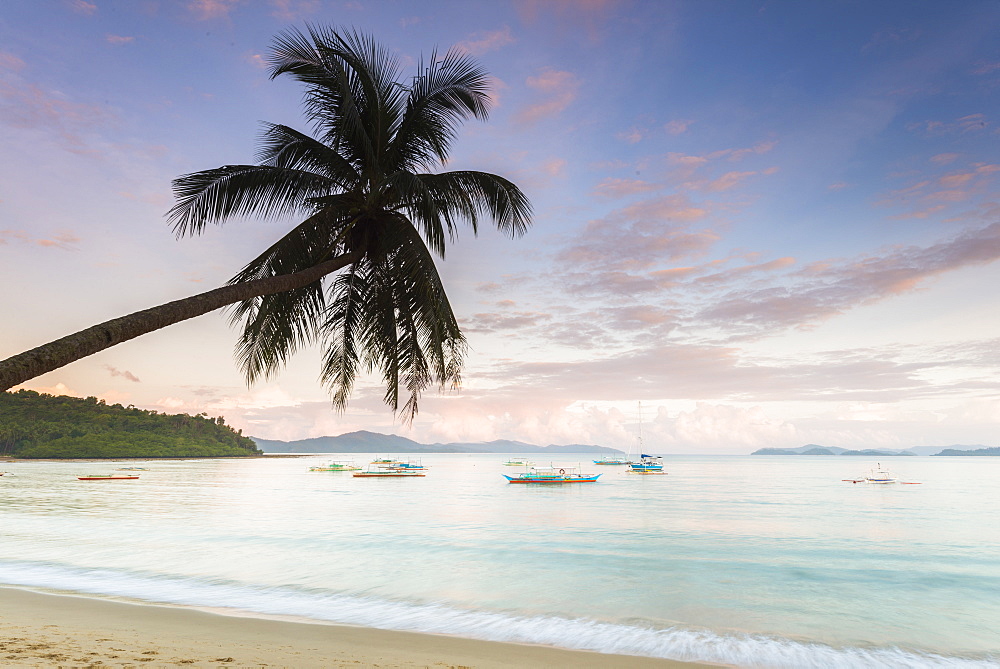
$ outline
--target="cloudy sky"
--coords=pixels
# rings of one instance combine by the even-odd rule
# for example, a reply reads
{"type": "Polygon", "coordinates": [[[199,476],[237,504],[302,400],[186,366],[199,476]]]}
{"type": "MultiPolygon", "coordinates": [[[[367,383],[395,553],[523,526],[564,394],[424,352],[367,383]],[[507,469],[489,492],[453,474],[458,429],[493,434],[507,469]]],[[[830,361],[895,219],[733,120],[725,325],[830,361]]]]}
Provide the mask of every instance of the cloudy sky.
{"type": "Polygon", "coordinates": [[[413,426],[402,425],[381,403],[382,388],[363,382],[345,414],[334,413],[319,381],[319,352],[304,351],[275,379],[248,388],[232,359],[237,334],[221,311],[153,333],[32,380],[24,388],[107,400],[162,411],[219,414],[251,436],[294,439],[368,429],[428,442],[506,438],[538,443],[595,443],[626,448],[635,440],[639,401],[646,446],[661,453],[745,453],[763,446],[897,447],[962,444],[1000,445],[1000,142],[1000,4],[991,0],[858,2],[554,0],[383,2],[368,0],[8,0],[0,11],[0,357],[7,357],[95,323],[220,286],[288,228],[292,220],[234,221],[194,238],[175,239],[163,216],[172,204],[171,178],[194,171],[253,161],[261,120],[308,129],[300,113],[301,91],[291,79],[268,80],[265,61],[277,32],[310,22],[358,28],[396,52],[410,75],[422,54],[455,47],[475,56],[493,76],[495,105],[488,122],[466,124],[448,166],[497,172],[519,183],[536,208],[533,229],[515,241],[489,231],[462,236],[439,266],[472,348],[460,393],[428,393],[413,426]]]}

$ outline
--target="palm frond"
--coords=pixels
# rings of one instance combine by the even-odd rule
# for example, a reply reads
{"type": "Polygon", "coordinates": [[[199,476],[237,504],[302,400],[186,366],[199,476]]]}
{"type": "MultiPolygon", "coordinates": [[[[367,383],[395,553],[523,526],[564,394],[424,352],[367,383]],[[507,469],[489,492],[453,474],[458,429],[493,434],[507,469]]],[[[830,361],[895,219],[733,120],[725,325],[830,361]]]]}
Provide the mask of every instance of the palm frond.
{"type": "Polygon", "coordinates": [[[237,345],[235,356],[247,380],[251,384],[261,378],[269,378],[284,366],[290,356],[302,347],[315,341],[319,324],[325,310],[322,281],[318,281],[306,287],[290,291],[257,297],[242,304],[238,313],[244,322],[243,333],[237,345]]]}
{"type": "Polygon", "coordinates": [[[258,164],[283,169],[301,170],[326,176],[337,189],[346,190],[357,187],[361,179],[354,165],[334,150],[310,136],[283,125],[264,122],[257,154],[258,164]]]}
{"type": "Polygon", "coordinates": [[[421,61],[418,74],[411,85],[405,111],[387,158],[387,169],[416,171],[444,163],[461,122],[470,117],[486,120],[490,104],[488,74],[475,61],[462,52],[451,50],[439,61],[434,51],[426,65],[421,61]]]}
{"type": "Polygon", "coordinates": [[[400,186],[401,207],[412,217],[433,248],[443,256],[443,238],[445,230],[453,240],[456,233],[455,221],[466,220],[476,234],[480,217],[487,216],[494,222],[498,230],[513,237],[523,235],[531,224],[531,204],[521,190],[510,181],[496,175],[477,171],[453,171],[436,174],[418,174],[407,180],[398,177],[398,182],[412,181],[420,184],[408,183],[400,186]],[[438,242],[442,247],[439,251],[438,242]]]}
{"type": "Polygon", "coordinates": [[[172,181],[176,202],[167,215],[177,237],[202,232],[208,223],[219,224],[232,217],[245,216],[276,216],[309,210],[306,200],[310,197],[327,193],[336,185],[326,176],[300,170],[254,165],[229,165],[181,176],[172,181]]]}
{"type": "Polygon", "coordinates": [[[341,411],[345,410],[357,375],[360,359],[359,344],[363,343],[360,335],[367,312],[366,298],[371,292],[369,287],[368,268],[362,265],[354,265],[346,272],[336,277],[329,288],[329,308],[321,329],[324,337],[324,354],[321,373],[321,381],[330,391],[334,407],[341,411]]]}

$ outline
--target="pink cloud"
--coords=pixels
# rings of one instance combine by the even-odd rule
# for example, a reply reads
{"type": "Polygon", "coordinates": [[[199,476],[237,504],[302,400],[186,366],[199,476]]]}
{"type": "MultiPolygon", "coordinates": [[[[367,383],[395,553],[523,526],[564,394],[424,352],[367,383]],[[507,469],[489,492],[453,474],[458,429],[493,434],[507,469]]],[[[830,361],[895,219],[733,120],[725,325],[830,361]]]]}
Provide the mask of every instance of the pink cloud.
{"type": "MultiPolygon", "coordinates": [[[[675,262],[683,258],[703,255],[719,238],[718,234],[710,230],[690,231],[685,226],[707,217],[707,210],[693,205],[682,195],[676,194],[656,198],[624,207],[588,224],[580,237],[557,255],[557,259],[571,267],[599,271],[597,278],[609,286],[628,277],[611,277],[608,273],[647,269],[664,262],[675,262]]],[[[654,287],[660,283],[647,276],[640,279],[650,287],[654,287]]]]}
{"type": "Polygon", "coordinates": [[[541,166],[542,172],[549,176],[555,177],[564,176],[564,172],[567,162],[565,159],[557,158],[553,158],[544,162],[541,166]]]}
{"type": "Polygon", "coordinates": [[[663,186],[636,179],[607,178],[595,186],[593,194],[599,197],[612,198],[618,198],[640,193],[659,190],[663,186]]]}
{"type": "Polygon", "coordinates": [[[78,13],[86,15],[92,15],[97,12],[98,8],[96,4],[82,0],[70,0],[68,3],[72,10],[78,13]]]}
{"type": "Polygon", "coordinates": [[[908,124],[905,129],[915,132],[923,132],[927,134],[965,133],[976,132],[986,129],[990,124],[985,115],[981,113],[975,113],[961,117],[950,122],[932,120],[908,124]]]}
{"type": "Polygon", "coordinates": [[[0,52],[0,68],[13,71],[19,71],[23,69],[25,65],[24,61],[18,57],[12,54],[4,52],[0,52]]]}
{"type": "Polygon", "coordinates": [[[702,187],[709,192],[719,192],[729,190],[741,184],[742,181],[749,177],[757,174],[757,172],[741,172],[731,171],[714,180],[709,182],[702,187]]]}
{"type": "Polygon", "coordinates": [[[123,36],[108,34],[105,39],[109,43],[115,45],[120,45],[129,43],[133,42],[135,38],[131,36],[123,36]]]}
{"type": "Polygon", "coordinates": [[[949,164],[952,163],[960,157],[960,154],[956,153],[941,153],[943,154],[938,154],[930,158],[930,162],[941,165],[949,164]]]}
{"type": "Polygon", "coordinates": [[[573,73],[551,69],[546,69],[536,77],[528,77],[526,85],[542,94],[545,99],[523,109],[517,116],[518,122],[530,124],[545,118],[557,115],[567,108],[577,98],[579,83],[573,73]]]}
{"type": "Polygon", "coordinates": [[[892,247],[881,254],[861,258],[845,263],[830,263],[824,268],[810,267],[792,277],[794,285],[769,285],[731,292],[722,300],[701,312],[699,320],[732,326],[742,323],[752,331],[766,332],[776,327],[806,327],[860,305],[873,303],[895,295],[912,291],[935,276],[965,267],[991,263],[1000,259],[1000,222],[985,227],[967,231],[954,238],[926,247],[892,247]]]}
{"type": "Polygon", "coordinates": [[[141,383],[140,379],[130,372],[126,370],[119,370],[110,365],[105,365],[105,367],[110,373],[112,377],[121,377],[136,383],[141,383]]]}
{"type": "Polygon", "coordinates": [[[615,134],[617,138],[630,144],[635,144],[642,140],[645,136],[645,132],[640,128],[633,126],[629,130],[615,134]]]}
{"type": "Polygon", "coordinates": [[[77,103],[54,94],[50,94],[33,84],[24,84],[16,85],[0,80],[0,116],[8,125],[21,128],[43,128],[60,136],[64,141],[64,149],[76,153],[91,153],[81,134],[104,125],[112,119],[111,115],[101,107],[82,103],[77,103]]]}
{"type": "Polygon", "coordinates": [[[768,141],[760,142],[752,147],[728,151],[728,159],[732,161],[737,161],[751,155],[761,155],[769,152],[778,144],[774,139],[768,141]]]}
{"type": "Polygon", "coordinates": [[[839,191],[850,186],[845,182],[835,182],[837,183],[830,184],[827,188],[832,191],[839,191]]]}
{"type": "Polygon", "coordinates": [[[522,21],[530,25],[540,20],[543,14],[550,15],[554,26],[563,26],[573,29],[577,35],[583,27],[591,41],[599,40],[614,8],[621,3],[620,0],[515,0],[515,6],[522,21]]]}
{"type": "Polygon", "coordinates": [[[463,329],[471,333],[481,333],[505,331],[515,331],[533,327],[551,321],[552,316],[548,314],[532,312],[516,312],[512,313],[478,313],[467,319],[463,319],[463,329]]]}
{"type": "Polygon", "coordinates": [[[476,33],[469,38],[456,44],[455,48],[475,56],[479,56],[516,42],[508,25],[496,31],[485,31],[476,33]]]}
{"type": "Polygon", "coordinates": [[[65,250],[72,250],[75,245],[81,240],[75,234],[68,232],[64,232],[58,233],[49,238],[37,238],[30,235],[23,231],[17,230],[0,230],[0,244],[7,244],[13,241],[19,243],[51,248],[59,248],[65,250]]]}
{"type": "Polygon", "coordinates": [[[271,14],[280,20],[289,22],[298,20],[306,16],[313,14],[320,8],[320,4],[319,0],[269,0],[274,10],[271,14]]]}
{"type": "MultiPolygon", "coordinates": [[[[882,197],[876,204],[881,206],[890,205],[901,205],[913,207],[912,211],[900,213],[890,217],[895,220],[914,218],[925,218],[946,209],[942,204],[966,202],[982,195],[991,196],[991,187],[995,174],[1000,172],[1000,165],[985,163],[973,163],[960,171],[956,171],[934,178],[924,178],[909,186],[891,191],[882,197]]],[[[948,164],[954,161],[949,156],[939,160],[931,160],[937,164],[948,164]]]]}
{"type": "Polygon", "coordinates": [[[784,270],[795,265],[797,261],[792,257],[783,257],[768,262],[746,265],[710,274],[696,279],[696,283],[705,285],[710,284],[720,285],[736,283],[744,281],[747,276],[753,274],[766,274],[784,270]]]}
{"type": "Polygon", "coordinates": [[[227,17],[232,10],[242,1],[240,0],[189,0],[187,7],[199,20],[208,20],[227,17]]]}
{"type": "Polygon", "coordinates": [[[991,73],[1000,69],[1000,62],[984,62],[977,63],[977,65],[971,70],[972,74],[982,75],[991,73]]]}
{"type": "Polygon", "coordinates": [[[664,128],[668,134],[675,135],[679,135],[685,133],[694,122],[693,120],[673,120],[665,124],[664,128]]]}

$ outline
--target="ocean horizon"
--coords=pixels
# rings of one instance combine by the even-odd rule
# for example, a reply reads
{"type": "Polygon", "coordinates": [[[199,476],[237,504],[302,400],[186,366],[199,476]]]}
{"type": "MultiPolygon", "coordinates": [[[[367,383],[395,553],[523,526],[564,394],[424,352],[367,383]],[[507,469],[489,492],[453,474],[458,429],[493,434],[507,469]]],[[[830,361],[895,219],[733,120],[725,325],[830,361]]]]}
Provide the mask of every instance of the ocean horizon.
{"type": "Polygon", "coordinates": [[[0,478],[0,584],[46,591],[200,608],[237,615],[286,618],[748,667],[998,667],[1000,661],[1000,531],[990,516],[999,503],[1000,459],[914,456],[882,463],[913,485],[868,485],[845,482],[875,465],[864,458],[829,456],[667,456],[665,476],[632,476],[619,467],[592,465],[593,454],[562,455],[550,464],[603,473],[597,484],[534,487],[507,484],[503,454],[423,454],[428,476],[403,480],[357,479],[344,472],[310,472],[308,467],[335,459],[370,460],[362,454],[329,453],[293,458],[145,461],[138,481],[86,483],[75,476],[114,469],[111,463],[21,461],[3,464],[9,475],[0,478]]]}

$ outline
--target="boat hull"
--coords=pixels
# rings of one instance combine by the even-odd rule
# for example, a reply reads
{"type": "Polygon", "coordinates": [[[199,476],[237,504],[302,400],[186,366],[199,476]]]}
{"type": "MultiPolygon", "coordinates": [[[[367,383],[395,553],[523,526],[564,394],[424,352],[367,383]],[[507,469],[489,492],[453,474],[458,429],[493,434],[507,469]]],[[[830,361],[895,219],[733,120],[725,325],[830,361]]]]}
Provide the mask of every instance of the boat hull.
{"type": "Polygon", "coordinates": [[[503,475],[509,483],[530,484],[552,484],[583,483],[596,482],[601,474],[589,476],[552,476],[514,477],[503,475]]]}
{"type": "Polygon", "coordinates": [[[82,481],[98,481],[121,480],[135,480],[140,478],[137,474],[132,476],[102,476],[80,477],[76,477],[82,481]]]}

